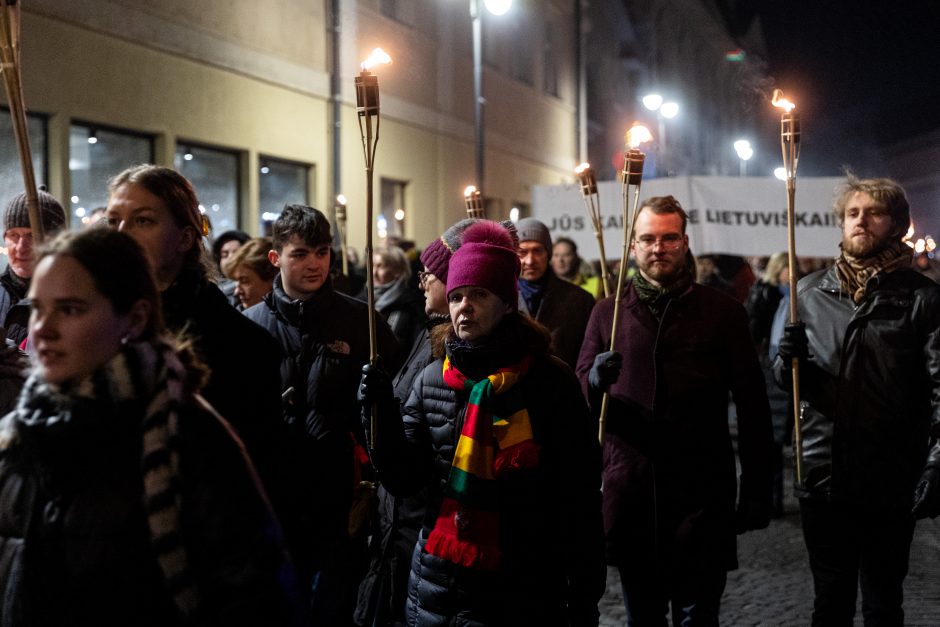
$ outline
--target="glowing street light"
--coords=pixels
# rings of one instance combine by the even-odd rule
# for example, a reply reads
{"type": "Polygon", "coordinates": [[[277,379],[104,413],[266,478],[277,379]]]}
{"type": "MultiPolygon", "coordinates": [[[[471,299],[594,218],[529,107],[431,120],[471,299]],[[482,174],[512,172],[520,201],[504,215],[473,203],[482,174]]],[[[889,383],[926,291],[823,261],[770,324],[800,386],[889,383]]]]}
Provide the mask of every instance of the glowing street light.
{"type": "Polygon", "coordinates": [[[739,176],[746,176],[746,167],[747,161],[753,157],[754,151],[748,140],[742,139],[734,141],[733,146],[740,160],[739,165],[739,176]]]}
{"type": "Polygon", "coordinates": [[[658,135],[657,162],[657,171],[661,168],[668,173],[663,163],[667,154],[665,126],[664,120],[675,118],[679,112],[679,104],[674,101],[665,101],[661,94],[655,93],[645,95],[641,99],[644,107],[656,113],[658,135]]]}

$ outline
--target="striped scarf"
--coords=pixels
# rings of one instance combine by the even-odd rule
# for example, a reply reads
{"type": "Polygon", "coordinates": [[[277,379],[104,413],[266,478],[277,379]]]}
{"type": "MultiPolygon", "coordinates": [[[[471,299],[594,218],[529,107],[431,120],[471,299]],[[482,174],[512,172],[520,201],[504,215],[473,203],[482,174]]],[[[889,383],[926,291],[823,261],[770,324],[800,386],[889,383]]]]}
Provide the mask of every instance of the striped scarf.
{"type": "Polygon", "coordinates": [[[496,480],[502,473],[518,469],[534,468],[539,462],[538,446],[534,441],[531,423],[518,382],[528,372],[532,359],[528,357],[516,365],[501,369],[479,381],[468,379],[446,358],[443,367],[444,382],[452,389],[470,392],[465,416],[437,521],[427,540],[425,549],[432,554],[462,566],[486,570],[496,570],[500,563],[500,550],[498,544],[499,514],[499,488],[496,480]]]}
{"type": "Polygon", "coordinates": [[[850,295],[857,305],[864,297],[868,281],[879,273],[888,273],[901,269],[910,268],[912,264],[912,249],[899,240],[893,240],[880,252],[872,256],[864,258],[856,258],[844,252],[835,260],[835,267],[842,291],[850,295]]]}
{"type": "Polygon", "coordinates": [[[93,373],[65,388],[47,383],[36,374],[30,376],[21,393],[16,410],[0,423],[0,449],[9,449],[18,445],[17,422],[27,426],[41,424],[52,430],[78,424],[72,410],[77,403],[90,400],[101,403],[119,403],[123,401],[144,401],[145,407],[141,428],[142,447],[141,468],[144,490],[143,501],[151,536],[151,544],[168,589],[177,607],[186,620],[195,615],[198,607],[198,597],[181,531],[181,481],[179,464],[178,421],[180,407],[186,402],[186,369],[175,349],[165,341],[127,343],[116,356],[93,373]]]}

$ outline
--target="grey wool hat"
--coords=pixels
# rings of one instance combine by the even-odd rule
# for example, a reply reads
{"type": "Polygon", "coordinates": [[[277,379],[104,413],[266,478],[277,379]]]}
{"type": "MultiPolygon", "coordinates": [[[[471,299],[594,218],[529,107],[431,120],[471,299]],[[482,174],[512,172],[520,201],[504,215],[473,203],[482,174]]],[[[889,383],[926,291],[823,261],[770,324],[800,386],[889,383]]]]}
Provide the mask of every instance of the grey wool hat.
{"type": "MultiPolygon", "coordinates": [[[[63,228],[66,222],[66,214],[61,204],[50,194],[41,189],[37,191],[40,218],[42,223],[43,231],[48,234],[53,233],[63,228]]],[[[3,218],[3,229],[4,233],[13,228],[30,228],[30,224],[26,199],[26,193],[22,192],[11,199],[5,210],[3,218]]]]}
{"type": "Polygon", "coordinates": [[[534,218],[524,218],[517,221],[515,225],[518,235],[518,242],[533,241],[542,244],[547,252],[551,255],[552,249],[552,239],[548,228],[540,221],[534,218]]]}

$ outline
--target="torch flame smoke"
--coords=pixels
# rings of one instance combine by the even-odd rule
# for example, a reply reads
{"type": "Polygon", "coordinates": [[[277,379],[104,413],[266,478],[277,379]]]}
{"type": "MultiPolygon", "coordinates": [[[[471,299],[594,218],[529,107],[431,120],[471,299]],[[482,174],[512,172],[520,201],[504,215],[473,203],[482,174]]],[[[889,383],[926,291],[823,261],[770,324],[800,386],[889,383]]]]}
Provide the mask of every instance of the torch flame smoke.
{"type": "Polygon", "coordinates": [[[796,105],[792,102],[784,97],[783,91],[779,89],[775,89],[773,93],[772,100],[773,106],[782,108],[788,113],[794,109],[796,105]]]}
{"type": "Polygon", "coordinates": [[[361,67],[364,70],[368,70],[379,64],[390,64],[392,61],[390,56],[381,48],[375,48],[366,60],[362,62],[361,67]]]}
{"type": "Polygon", "coordinates": [[[625,135],[625,140],[628,146],[635,149],[639,147],[643,143],[652,141],[653,137],[650,131],[646,127],[641,125],[638,123],[634,123],[625,135]]]}

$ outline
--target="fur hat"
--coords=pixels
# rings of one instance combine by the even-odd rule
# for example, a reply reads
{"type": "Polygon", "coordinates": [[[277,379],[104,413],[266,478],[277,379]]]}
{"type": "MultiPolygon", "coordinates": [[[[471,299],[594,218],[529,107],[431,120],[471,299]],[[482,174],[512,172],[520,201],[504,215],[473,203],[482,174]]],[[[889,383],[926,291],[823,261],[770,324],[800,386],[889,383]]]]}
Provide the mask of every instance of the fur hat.
{"type": "Polygon", "coordinates": [[[463,233],[461,245],[450,259],[447,278],[447,294],[457,288],[470,285],[486,288],[498,296],[505,302],[515,308],[518,301],[517,281],[521,268],[514,240],[510,231],[497,222],[485,220],[468,227],[463,233]]]}
{"type": "Polygon", "coordinates": [[[524,218],[516,221],[516,229],[518,233],[518,238],[520,242],[531,241],[535,241],[543,246],[550,256],[552,249],[552,239],[548,228],[540,221],[534,218],[524,218]]]}
{"type": "MultiPolygon", "coordinates": [[[[38,207],[43,230],[47,234],[53,233],[64,227],[66,220],[66,214],[60,203],[50,194],[41,188],[37,191],[38,197],[38,207]]],[[[3,220],[4,233],[13,228],[31,228],[26,199],[26,193],[22,192],[9,201],[4,213],[3,220]]]]}

